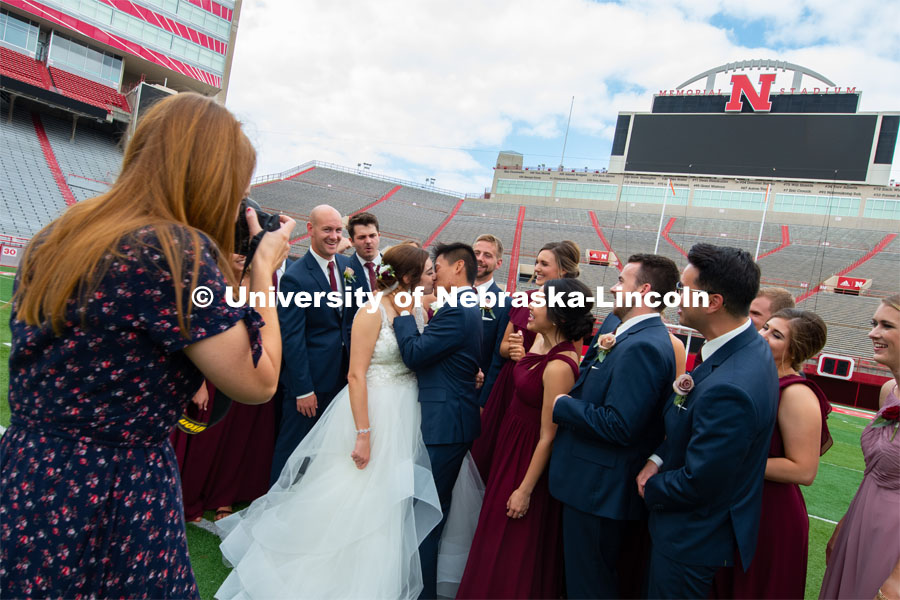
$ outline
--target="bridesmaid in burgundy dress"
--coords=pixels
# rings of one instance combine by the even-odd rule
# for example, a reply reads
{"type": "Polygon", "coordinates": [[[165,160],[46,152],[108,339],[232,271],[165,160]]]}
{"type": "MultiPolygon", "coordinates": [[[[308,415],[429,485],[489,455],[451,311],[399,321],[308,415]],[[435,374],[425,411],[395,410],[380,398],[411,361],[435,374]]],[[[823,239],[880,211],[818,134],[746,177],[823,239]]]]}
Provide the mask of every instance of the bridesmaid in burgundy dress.
{"type": "MultiPolygon", "coordinates": [[[[556,428],[552,420],[552,406],[556,397],[569,391],[577,378],[581,339],[590,332],[594,321],[590,304],[580,308],[538,306],[533,298],[527,329],[538,336],[531,351],[514,364],[515,394],[501,425],[481,511],[457,598],[559,598],[563,590],[561,539],[561,505],[549,495],[546,472],[556,428]]],[[[547,282],[547,287],[563,293],[565,303],[573,292],[591,296],[587,287],[576,279],[558,279],[547,282]]]]}
{"type": "MultiPolygon", "coordinates": [[[[275,439],[275,406],[279,403],[271,401],[264,404],[251,406],[233,402],[222,421],[194,436],[175,428],[169,438],[176,453],[181,477],[185,520],[189,522],[199,522],[205,510],[216,510],[215,521],[232,514],[235,503],[253,501],[267,492],[275,439]]],[[[210,382],[206,382],[191,400],[199,409],[197,419],[202,422],[208,421],[214,404],[221,396],[210,382]]],[[[235,280],[240,280],[245,260],[244,256],[233,254],[231,264],[235,280]]],[[[273,275],[273,284],[277,286],[278,279],[273,275]]]]}
{"type": "MultiPolygon", "coordinates": [[[[491,369],[500,369],[483,410],[481,422],[481,433],[471,447],[471,454],[484,482],[488,480],[493,454],[505,413],[513,397],[515,389],[513,370],[518,361],[530,350],[537,335],[527,328],[529,317],[529,307],[521,307],[510,307],[508,324],[499,348],[499,355],[495,355],[491,369]]],[[[539,252],[535,262],[534,281],[540,287],[547,281],[559,278],[577,278],[580,274],[579,266],[580,250],[576,243],[567,241],[547,243],[539,252]]],[[[528,290],[529,297],[537,290],[528,290]]]]}
{"type": "Polygon", "coordinates": [[[760,332],[769,344],[778,370],[780,391],[776,425],[773,432],[765,473],[761,516],[756,553],[748,571],[733,567],[722,568],[717,574],[714,584],[714,596],[721,598],[803,598],[805,593],[809,535],[809,521],[803,495],[798,485],[811,485],[816,477],[819,458],[833,443],[825,420],[831,408],[822,390],[813,382],[798,375],[803,363],[821,350],[826,341],[827,332],[826,325],[818,315],[809,311],[790,308],[778,311],[767,321],[760,332]]]}

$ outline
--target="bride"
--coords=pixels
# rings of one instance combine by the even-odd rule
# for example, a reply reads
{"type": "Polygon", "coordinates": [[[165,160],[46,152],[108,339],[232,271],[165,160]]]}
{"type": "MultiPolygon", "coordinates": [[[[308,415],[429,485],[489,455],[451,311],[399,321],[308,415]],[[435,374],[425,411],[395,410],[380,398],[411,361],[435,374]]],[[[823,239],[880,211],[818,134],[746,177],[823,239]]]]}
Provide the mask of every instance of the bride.
{"type": "MultiPolygon", "coordinates": [[[[417,598],[423,586],[417,546],[441,519],[440,506],[420,428],[421,415],[416,377],[402,362],[391,324],[396,313],[395,296],[420,284],[428,252],[409,244],[392,247],[385,253],[377,284],[385,294],[374,313],[368,304],[359,310],[353,323],[348,385],[335,397],[319,421],[290,456],[280,476],[269,492],[244,510],[216,523],[222,531],[221,549],[226,562],[234,567],[216,594],[218,599],[242,598],[417,598]]],[[[424,312],[418,307],[415,313],[420,332],[424,326],[424,312]]]]}

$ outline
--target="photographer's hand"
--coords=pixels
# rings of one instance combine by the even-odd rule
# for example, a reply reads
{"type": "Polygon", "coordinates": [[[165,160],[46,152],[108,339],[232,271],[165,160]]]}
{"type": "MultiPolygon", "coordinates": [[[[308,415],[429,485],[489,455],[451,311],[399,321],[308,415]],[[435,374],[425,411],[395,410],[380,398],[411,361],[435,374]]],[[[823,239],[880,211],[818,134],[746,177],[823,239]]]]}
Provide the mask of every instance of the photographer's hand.
{"type": "MultiPolygon", "coordinates": [[[[266,233],[261,239],[252,260],[252,266],[256,267],[257,272],[266,274],[268,279],[278,269],[288,255],[290,247],[289,238],[295,226],[295,221],[286,215],[278,215],[281,226],[278,230],[266,233]]],[[[255,210],[248,207],[245,213],[250,235],[254,236],[262,231],[255,210]]]]}

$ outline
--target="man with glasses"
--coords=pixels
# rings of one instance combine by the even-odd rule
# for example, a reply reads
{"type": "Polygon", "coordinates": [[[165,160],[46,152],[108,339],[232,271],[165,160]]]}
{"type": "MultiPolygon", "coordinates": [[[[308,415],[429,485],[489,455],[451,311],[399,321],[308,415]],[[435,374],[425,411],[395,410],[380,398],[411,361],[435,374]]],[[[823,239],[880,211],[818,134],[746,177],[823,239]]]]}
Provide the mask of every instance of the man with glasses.
{"type": "Polygon", "coordinates": [[[777,410],[778,378],[768,345],[758,334],[748,316],[750,305],[759,290],[760,270],[745,250],[697,243],[690,251],[681,279],[683,286],[709,294],[708,306],[683,306],[679,311],[682,324],[697,329],[707,340],[701,351],[703,362],[688,375],[678,379],[676,390],[664,405],[666,438],[637,477],[638,490],[650,511],[649,527],[653,545],[651,557],[648,597],[662,598],[707,597],[717,568],[740,562],[745,570],[754,556],[757,539],[765,465],[777,410]]]}

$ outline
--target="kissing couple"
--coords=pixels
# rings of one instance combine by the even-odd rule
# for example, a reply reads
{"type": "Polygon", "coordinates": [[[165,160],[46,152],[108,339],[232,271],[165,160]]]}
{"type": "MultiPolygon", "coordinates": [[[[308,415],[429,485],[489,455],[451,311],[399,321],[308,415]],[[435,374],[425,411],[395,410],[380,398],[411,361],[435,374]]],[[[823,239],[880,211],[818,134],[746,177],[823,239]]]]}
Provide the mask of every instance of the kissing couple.
{"type": "Polygon", "coordinates": [[[244,510],[218,522],[222,535],[221,549],[224,557],[234,568],[215,595],[221,600],[239,597],[355,598],[435,598],[438,544],[453,487],[465,455],[480,430],[477,384],[482,342],[481,310],[467,302],[449,303],[435,310],[430,320],[420,305],[408,310],[395,304],[396,295],[422,286],[456,290],[456,294],[475,294],[476,259],[472,247],[460,243],[436,246],[432,281],[427,281],[431,260],[426,250],[405,243],[386,250],[377,278],[381,301],[356,312],[351,331],[348,385],[341,390],[309,433],[293,451],[271,490],[244,510]]]}

